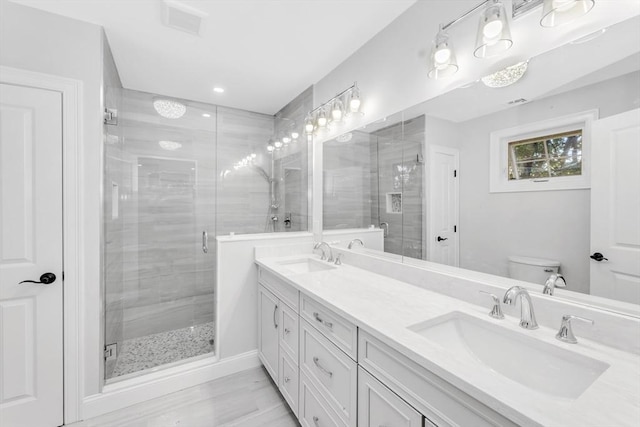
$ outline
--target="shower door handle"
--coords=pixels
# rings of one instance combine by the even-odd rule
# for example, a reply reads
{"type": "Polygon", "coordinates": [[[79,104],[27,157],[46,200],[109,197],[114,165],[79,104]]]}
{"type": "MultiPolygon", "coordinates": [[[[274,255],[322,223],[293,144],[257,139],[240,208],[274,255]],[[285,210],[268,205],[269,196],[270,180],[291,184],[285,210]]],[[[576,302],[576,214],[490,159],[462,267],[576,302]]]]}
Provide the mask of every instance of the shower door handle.
{"type": "Polygon", "coordinates": [[[383,229],[383,238],[384,238],[388,237],[389,233],[389,224],[386,222],[381,222],[379,227],[383,229]]]}
{"type": "Polygon", "coordinates": [[[202,249],[205,254],[208,253],[208,235],[206,230],[202,232],[202,249]]]}

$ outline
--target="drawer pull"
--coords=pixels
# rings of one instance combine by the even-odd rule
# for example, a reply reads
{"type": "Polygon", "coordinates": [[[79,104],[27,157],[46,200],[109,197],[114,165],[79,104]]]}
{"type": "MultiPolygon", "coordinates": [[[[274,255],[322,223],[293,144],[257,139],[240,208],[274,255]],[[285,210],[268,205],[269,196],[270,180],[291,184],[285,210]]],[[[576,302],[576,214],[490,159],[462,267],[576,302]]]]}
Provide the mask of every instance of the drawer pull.
{"type": "Polygon", "coordinates": [[[277,330],[278,326],[278,325],[276,321],[276,317],[278,306],[276,305],[274,306],[273,319],[274,326],[277,330]]]}
{"type": "Polygon", "coordinates": [[[319,322],[328,328],[332,330],[333,328],[333,324],[324,320],[320,317],[319,313],[315,312],[314,311],[313,316],[315,319],[315,320],[319,322]]]}
{"type": "Polygon", "coordinates": [[[315,416],[313,416],[313,420],[315,427],[320,427],[319,421],[319,417],[315,416]]]}
{"type": "Polygon", "coordinates": [[[313,357],[313,361],[317,368],[325,374],[331,378],[332,378],[333,374],[333,373],[322,366],[318,357],[313,357]]]}
{"type": "Polygon", "coordinates": [[[290,379],[289,377],[285,377],[284,380],[285,383],[287,383],[291,380],[290,379]]]}
{"type": "Polygon", "coordinates": [[[289,334],[290,332],[291,331],[287,328],[284,329],[285,334],[289,334]]]}

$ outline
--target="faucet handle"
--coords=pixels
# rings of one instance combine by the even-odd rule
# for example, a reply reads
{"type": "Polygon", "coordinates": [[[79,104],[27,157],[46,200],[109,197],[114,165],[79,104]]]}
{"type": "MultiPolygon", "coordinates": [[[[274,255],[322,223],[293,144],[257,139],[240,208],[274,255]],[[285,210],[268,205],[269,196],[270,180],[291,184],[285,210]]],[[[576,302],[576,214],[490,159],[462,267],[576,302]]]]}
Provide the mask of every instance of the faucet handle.
{"type": "Polygon", "coordinates": [[[498,319],[504,319],[504,315],[501,308],[501,305],[499,297],[494,294],[484,291],[480,290],[479,293],[485,294],[490,296],[493,300],[494,306],[493,304],[492,310],[487,314],[491,317],[498,319]]]}
{"type": "Polygon", "coordinates": [[[335,263],[333,264],[338,265],[342,265],[342,263],[341,259],[342,253],[340,253],[336,256],[335,261],[335,263]]]}
{"type": "Polygon", "coordinates": [[[561,325],[557,335],[556,333],[556,338],[561,341],[574,344],[578,342],[572,330],[572,325],[571,321],[575,319],[578,320],[589,323],[592,325],[595,324],[593,320],[573,315],[563,315],[561,325]]]}

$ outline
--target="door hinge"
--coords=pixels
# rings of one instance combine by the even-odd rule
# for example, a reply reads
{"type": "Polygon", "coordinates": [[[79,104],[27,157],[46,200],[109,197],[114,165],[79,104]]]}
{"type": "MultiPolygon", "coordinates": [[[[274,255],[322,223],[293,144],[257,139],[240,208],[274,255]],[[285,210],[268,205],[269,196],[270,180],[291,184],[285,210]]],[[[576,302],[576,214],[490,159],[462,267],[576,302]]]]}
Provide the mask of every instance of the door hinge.
{"type": "Polygon", "coordinates": [[[104,350],[104,360],[107,361],[115,359],[117,355],[117,343],[113,343],[111,344],[105,345],[104,350]]]}
{"type": "Polygon", "coordinates": [[[453,228],[454,233],[457,232],[457,227],[455,224],[453,228]]]}
{"type": "Polygon", "coordinates": [[[454,178],[457,177],[457,170],[454,170],[454,178]]]}
{"type": "Polygon", "coordinates": [[[109,125],[117,125],[118,123],[118,110],[114,109],[105,108],[104,115],[104,124],[109,125]]]}

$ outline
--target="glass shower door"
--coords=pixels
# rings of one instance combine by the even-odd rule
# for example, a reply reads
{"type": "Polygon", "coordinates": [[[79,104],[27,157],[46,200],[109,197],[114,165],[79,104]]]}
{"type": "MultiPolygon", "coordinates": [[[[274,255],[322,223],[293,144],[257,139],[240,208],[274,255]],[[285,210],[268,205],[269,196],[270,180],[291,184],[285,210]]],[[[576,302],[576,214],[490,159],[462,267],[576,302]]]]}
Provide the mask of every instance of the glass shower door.
{"type": "Polygon", "coordinates": [[[105,159],[105,273],[106,303],[105,342],[108,351],[105,366],[105,378],[125,378],[148,369],[211,353],[214,349],[215,245],[208,243],[208,236],[215,237],[216,145],[215,107],[190,102],[185,115],[177,119],[162,118],[153,108],[154,95],[124,90],[118,125],[119,143],[107,147],[105,159]]]}

